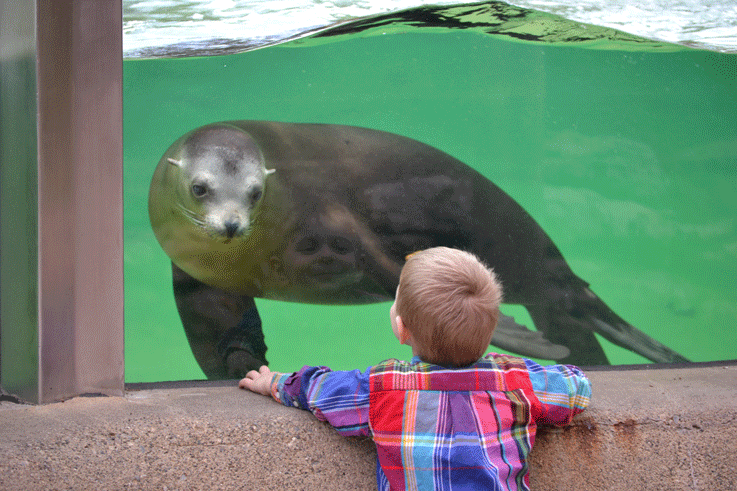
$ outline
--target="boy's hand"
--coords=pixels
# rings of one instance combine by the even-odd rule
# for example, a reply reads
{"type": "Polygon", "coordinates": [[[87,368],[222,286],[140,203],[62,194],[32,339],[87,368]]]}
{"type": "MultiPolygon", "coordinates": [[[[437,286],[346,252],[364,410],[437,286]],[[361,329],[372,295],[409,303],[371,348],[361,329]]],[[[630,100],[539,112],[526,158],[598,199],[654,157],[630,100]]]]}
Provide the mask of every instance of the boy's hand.
{"type": "Polygon", "coordinates": [[[252,370],[247,373],[245,378],[239,381],[239,388],[246,389],[267,396],[271,395],[271,382],[273,375],[277,372],[271,372],[269,368],[265,365],[262,365],[259,369],[259,371],[252,370]]]}

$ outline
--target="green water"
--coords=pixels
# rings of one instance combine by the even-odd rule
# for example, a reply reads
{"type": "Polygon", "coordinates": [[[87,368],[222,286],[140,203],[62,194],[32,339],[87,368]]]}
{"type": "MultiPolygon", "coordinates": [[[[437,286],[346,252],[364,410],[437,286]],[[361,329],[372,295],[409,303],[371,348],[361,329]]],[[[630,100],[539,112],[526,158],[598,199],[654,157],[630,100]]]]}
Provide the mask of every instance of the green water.
{"type": "MultiPolygon", "coordinates": [[[[126,382],[204,379],[190,351],[173,300],[169,262],[150,230],[146,205],[150,178],[162,153],[180,135],[200,125],[220,120],[252,119],[349,124],[385,130],[418,139],[443,150],[482,172],[526,208],[562,251],[571,266],[612,309],[636,327],[696,362],[737,358],[737,224],[737,56],[692,50],[628,52],[525,44],[467,32],[418,32],[369,37],[346,37],[336,42],[277,46],[237,55],[169,60],[126,60],[124,69],[126,382]]],[[[290,371],[306,364],[325,364],[337,369],[362,368],[388,357],[408,358],[411,353],[393,339],[388,320],[389,303],[362,306],[319,306],[258,300],[272,369],[290,371]]],[[[645,363],[646,359],[601,340],[610,359],[616,364],[645,363]]],[[[533,327],[523,307],[504,306],[504,312],[533,327]]]]}

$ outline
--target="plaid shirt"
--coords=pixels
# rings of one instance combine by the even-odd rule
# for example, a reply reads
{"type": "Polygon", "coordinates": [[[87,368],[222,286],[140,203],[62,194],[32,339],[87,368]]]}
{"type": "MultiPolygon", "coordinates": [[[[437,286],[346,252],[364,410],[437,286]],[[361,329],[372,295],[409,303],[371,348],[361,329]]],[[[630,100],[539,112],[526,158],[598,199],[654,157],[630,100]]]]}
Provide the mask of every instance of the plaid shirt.
{"type": "Polygon", "coordinates": [[[332,371],[325,367],[305,367],[293,374],[275,375],[272,381],[272,396],[283,404],[310,410],[319,419],[329,423],[345,436],[371,436],[376,444],[378,457],[377,478],[379,490],[529,490],[527,456],[532,448],[538,424],[565,425],[588,405],[591,389],[587,378],[577,367],[557,365],[544,367],[532,361],[506,355],[490,353],[470,367],[451,369],[425,363],[416,358],[410,363],[390,359],[365,371],[332,371]]]}

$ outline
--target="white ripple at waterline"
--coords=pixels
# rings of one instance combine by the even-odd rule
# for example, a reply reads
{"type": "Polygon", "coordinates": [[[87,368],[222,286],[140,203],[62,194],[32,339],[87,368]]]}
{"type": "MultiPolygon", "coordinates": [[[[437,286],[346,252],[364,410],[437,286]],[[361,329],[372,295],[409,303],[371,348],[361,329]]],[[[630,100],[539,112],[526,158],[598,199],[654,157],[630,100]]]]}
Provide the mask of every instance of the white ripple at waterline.
{"type": "MultiPolygon", "coordinates": [[[[124,53],[125,57],[173,56],[181,46],[196,50],[198,46],[208,53],[224,52],[251,49],[281,41],[338,23],[425,5],[455,5],[469,3],[462,0],[196,0],[189,1],[159,0],[123,0],[123,15],[124,53]]],[[[511,0],[511,4],[554,14],[578,22],[613,28],[645,38],[717,51],[737,53],[737,3],[733,0],[638,0],[634,2],[617,0],[511,0]]]]}
{"type": "Polygon", "coordinates": [[[135,57],[146,52],[154,52],[156,48],[177,45],[196,45],[213,41],[223,44],[224,48],[230,45],[257,46],[268,44],[344,21],[425,5],[447,5],[468,3],[460,0],[433,1],[415,0],[328,1],[312,0],[197,0],[188,2],[153,0],[123,0],[123,49],[126,57],[135,57]]]}

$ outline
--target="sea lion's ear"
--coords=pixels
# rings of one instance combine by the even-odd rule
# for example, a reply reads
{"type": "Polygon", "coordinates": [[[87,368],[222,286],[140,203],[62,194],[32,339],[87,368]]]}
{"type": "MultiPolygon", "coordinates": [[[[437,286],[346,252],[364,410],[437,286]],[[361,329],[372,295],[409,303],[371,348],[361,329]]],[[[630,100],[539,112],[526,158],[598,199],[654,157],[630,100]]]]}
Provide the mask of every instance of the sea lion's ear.
{"type": "Polygon", "coordinates": [[[265,172],[265,176],[267,176],[276,172],[276,169],[266,169],[265,172]]]}
{"type": "Polygon", "coordinates": [[[176,160],[171,158],[167,158],[167,160],[169,163],[178,167],[182,167],[182,161],[180,160],[176,160]]]}

